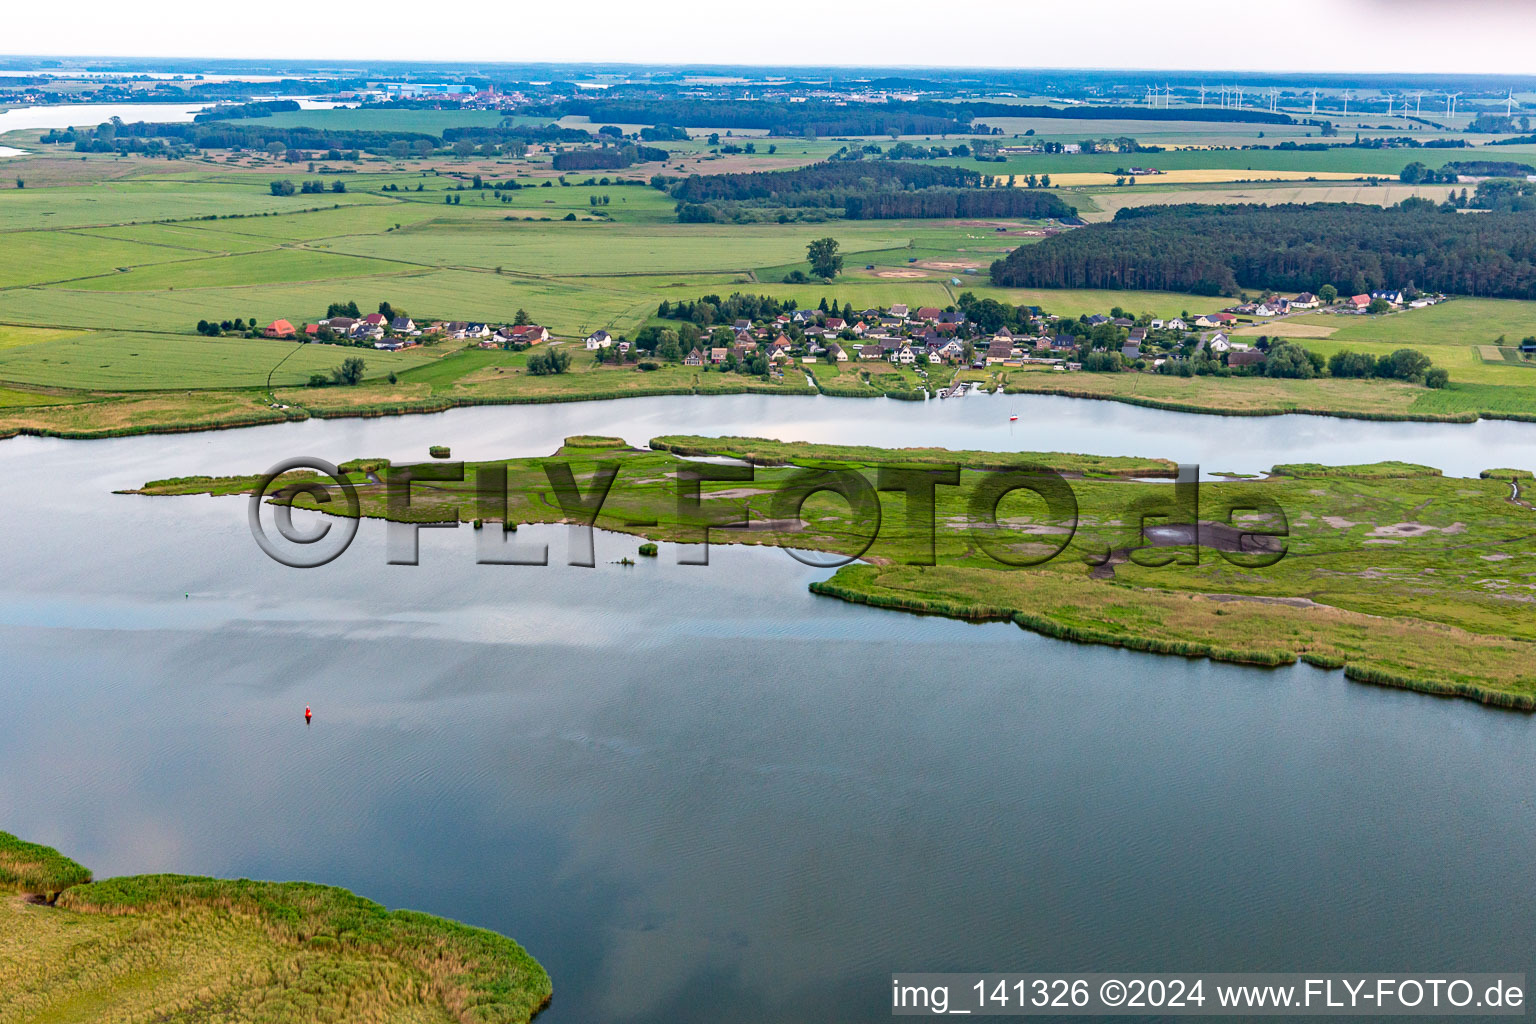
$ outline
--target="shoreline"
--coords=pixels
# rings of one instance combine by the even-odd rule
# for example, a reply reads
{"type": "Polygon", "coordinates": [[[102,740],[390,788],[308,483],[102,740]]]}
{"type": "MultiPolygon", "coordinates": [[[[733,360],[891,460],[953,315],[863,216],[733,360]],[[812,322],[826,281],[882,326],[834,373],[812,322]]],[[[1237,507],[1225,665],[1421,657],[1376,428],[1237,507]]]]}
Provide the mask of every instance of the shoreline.
{"type": "Polygon", "coordinates": [[[809,584],[811,593],[873,608],[977,622],[1011,622],[1020,628],[1055,640],[1118,647],[1142,653],[1179,656],[1268,668],[1282,668],[1301,662],[1326,670],[1341,670],[1346,680],[1440,697],[1465,699],[1500,710],[1536,713],[1536,695],[1513,694],[1474,684],[1455,683],[1398,675],[1321,653],[1225,648],[1199,642],[1177,641],[1070,626],[1043,616],[1003,606],[967,605],[903,595],[879,594],[836,583],[834,578],[809,584]]]}
{"type": "MultiPolygon", "coordinates": [[[[558,404],[654,397],[706,397],[735,394],[758,394],[794,398],[864,399],[888,398],[894,401],[934,401],[939,399],[879,393],[843,394],[840,389],[790,390],[775,386],[746,383],[736,389],[703,391],[693,388],[654,387],[561,395],[495,396],[432,396],[417,400],[333,408],[295,406],[284,409],[253,405],[269,414],[96,428],[47,427],[30,424],[6,426],[0,413],[0,441],[22,436],[80,440],[93,440],[153,434],[196,433],[319,419],[363,419],[444,413],[458,408],[558,404]]],[[[1058,386],[1027,388],[1008,386],[1001,393],[1008,396],[1043,396],[1116,403],[1191,416],[1219,418],[1263,418],[1296,415],[1360,421],[1470,425],[1481,421],[1536,422],[1536,413],[1475,412],[1415,415],[1404,413],[1342,410],[1319,407],[1233,409],[1134,395],[1109,394],[1078,388],[1058,386]]],[[[14,407],[21,412],[113,404],[97,399],[79,402],[14,407]]],[[[150,391],[129,393],[127,400],[149,400],[188,392],[150,391]]],[[[239,397],[239,391],[208,391],[208,396],[239,397]]],[[[61,394],[66,392],[37,390],[39,394],[61,394]]]]}
{"type": "Polygon", "coordinates": [[[317,994],[337,1002],[346,1016],[410,999],[430,999],[456,1021],[530,1021],[551,1004],[552,988],[547,971],[516,941],[497,932],[405,908],[392,910],[343,888],[305,882],[275,882],[152,873],[94,881],[89,870],[51,848],[0,831],[0,891],[17,897],[0,911],[53,968],[45,983],[0,994],[0,1009],[9,1003],[25,1017],[46,1016],[51,1003],[99,993],[124,1013],[158,1014],[190,1000],[225,1020],[236,1002],[249,1014],[280,1002],[318,972],[344,970],[358,962],[389,965],[336,983],[317,994]],[[154,1005],[142,1005],[143,992],[115,987],[116,977],[144,971],[146,961],[161,963],[165,977],[148,997],[154,1005]],[[184,933],[209,936],[219,955],[187,963],[184,933]],[[126,941],[118,920],[132,918],[126,941]],[[94,932],[96,940],[82,945],[80,932],[94,932]],[[274,968],[273,954],[288,964],[274,968]]]}

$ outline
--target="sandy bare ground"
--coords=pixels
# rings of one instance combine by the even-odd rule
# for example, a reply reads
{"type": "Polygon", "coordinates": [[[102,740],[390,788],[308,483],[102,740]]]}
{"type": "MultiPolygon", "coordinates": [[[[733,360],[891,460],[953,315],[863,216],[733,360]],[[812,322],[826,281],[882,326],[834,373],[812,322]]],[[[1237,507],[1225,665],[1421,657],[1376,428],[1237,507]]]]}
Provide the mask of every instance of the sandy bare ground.
{"type": "Polygon", "coordinates": [[[952,270],[977,269],[983,265],[980,261],[962,259],[936,260],[920,260],[915,266],[929,269],[940,270],[952,270]]]}
{"type": "Polygon", "coordinates": [[[875,276],[882,278],[893,279],[920,279],[925,278],[929,275],[921,271],[911,270],[883,270],[876,272],[875,276]]]}
{"type": "Polygon", "coordinates": [[[1249,325],[1231,333],[1235,336],[1274,336],[1298,338],[1328,338],[1337,331],[1337,327],[1320,325],[1295,323],[1284,320],[1278,320],[1273,322],[1249,325]]]}

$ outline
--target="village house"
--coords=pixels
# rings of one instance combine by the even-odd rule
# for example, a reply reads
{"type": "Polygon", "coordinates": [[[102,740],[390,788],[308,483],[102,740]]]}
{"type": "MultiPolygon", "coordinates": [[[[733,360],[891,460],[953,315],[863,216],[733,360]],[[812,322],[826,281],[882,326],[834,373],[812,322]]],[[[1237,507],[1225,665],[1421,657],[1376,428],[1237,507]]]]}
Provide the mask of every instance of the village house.
{"type": "Polygon", "coordinates": [[[1308,309],[1315,308],[1318,304],[1318,299],[1313,293],[1307,292],[1302,292],[1292,299],[1289,304],[1291,309],[1308,309]]]}
{"type": "Polygon", "coordinates": [[[530,344],[535,344],[548,341],[549,335],[547,328],[537,325],[529,324],[513,326],[510,330],[512,340],[518,342],[526,342],[530,344]]]}
{"type": "Polygon", "coordinates": [[[684,365],[698,367],[703,365],[704,360],[702,352],[695,346],[684,359],[684,365]]]}
{"type": "Polygon", "coordinates": [[[1399,306],[1403,304],[1405,300],[1403,292],[1395,290],[1379,291],[1370,293],[1371,300],[1381,299],[1395,306],[1399,306]]]}
{"type": "Polygon", "coordinates": [[[942,315],[942,311],[936,307],[920,307],[916,312],[915,317],[919,320],[931,323],[937,322],[942,315]]]}
{"type": "Polygon", "coordinates": [[[1133,361],[1139,360],[1141,356],[1140,346],[1138,342],[1132,341],[1127,341],[1122,345],[1121,354],[1127,359],[1133,361]]]}
{"type": "Polygon", "coordinates": [[[1012,357],[1013,351],[1012,340],[998,336],[989,343],[986,353],[986,364],[992,364],[1001,363],[1012,357]]]}
{"type": "Polygon", "coordinates": [[[1241,351],[1233,351],[1228,356],[1228,365],[1232,367],[1244,367],[1261,366],[1266,360],[1266,354],[1256,349],[1248,349],[1241,351]]]}
{"type": "Polygon", "coordinates": [[[913,365],[916,361],[916,355],[910,345],[902,345],[891,357],[892,362],[899,365],[913,365]]]}
{"type": "Polygon", "coordinates": [[[711,363],[718,365],[725,362],[729,350],[724,347],[711,347],[709,356],[711,363]]]}
{"type": "Polygon", "coordinates": [[[1220,331],[1216,331],[1202,340],[1202,347],[1213,353],[1224,353],[1229,351],[1232,347],[1227,335],[1220,331]]]}
{"type": "MultiPolygon", "coordinates": [[[[1183,331],[1188,330],[1188,325],[1184,319],[1176,317],[1161,323],[1161,329],[1176,331],[1183,331]]],[[[1154,328],[1158,328],[1158,322],[1154,321],[1154,328]]]]}
{"type": "Polygon", "coordinates": [[[909,308],[906,304],[900,303],[895,303],[890,308],[890,316],[904,320],[908,316],[909,308]]]}
{"type": "Polygon", "coordinates": [[[849,360],[848,353],[844,350],[842,346],[834,342],[827,345],[825,353],[829,361],[838,362],[845,362],[849,360]]]}
{"type": "Polygon", "coordinates": [[[1359,311],[1365,310],[1370,305],[1371,297],[1367,294],[1359,294],[1349,297],[1346,301],[1346,305],[1350,308],[1359,311]]]}
{"type": "Polygon", "coordinates": [[[614,338],[605,330],[599,329],[589,334],[585,339],[585,348],[590,351],[611,347],[614,338]]]}
{"type": "Polygon", "coordinates": [[[263,331],[264,336],[270,338],[276,338],[291,339],[295,337],[296,331],[291,322],[285,319],[278,319],[269,324],[263,331]]]}
{"type": "Polygon", "coordinates": [[[408,317],[396,317],[390,323],[390,329],[398,333],[413,333],[417,330],[414,321],[408,317]]]}

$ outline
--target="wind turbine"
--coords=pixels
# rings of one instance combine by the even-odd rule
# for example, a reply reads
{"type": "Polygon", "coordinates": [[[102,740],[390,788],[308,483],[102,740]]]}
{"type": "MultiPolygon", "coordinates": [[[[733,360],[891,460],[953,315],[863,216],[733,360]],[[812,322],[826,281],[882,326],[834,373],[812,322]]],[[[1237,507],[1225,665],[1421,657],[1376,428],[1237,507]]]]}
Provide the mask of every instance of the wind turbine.
{"type": "Polygon", "coordinates": [[[1236,89],[1236,108],[1240,110],[1242,109],[1243,95],[1243,88],[1239,86],[1236,89]]]}
{"type": "Polygon", "coordinates": [[[1164,105],[1167,110],[1171,105],[1171,86],[1165,82],[1164,90],[1165,94],[1165,100],[1164,105]]]}
{"type": "Polygon", "coordinates": [[[1271,95],[1270,109],[1271,113],[1277,111],[1279,89],[1276,87],[1271,87],[1270,91],[1271,95]]]}
{"type": "Polygon", "coordinates": [[[1317,88],[1313,86],[1312,91],[1311,109],[1310,111],[1311,115],[1316,115],[1316,108],[1318,92],[1317,88]]]}
{"type": "Polygon", "coordinates": [[[1343,98],[1343,116],[1348,117],[1348,103],[1351,96],[1351,90],[1345,89],[1342,94],[1343,98]]]}
{"type": "Polygon", "coordinates": [[[1387,104],[1386,115],[1389,119],[1392,115],[1394,98],[1392,93],[1384,93],[1387,104]]]}
{"type": "Polygon", "coordinates": [[[1151,85],[1146,88],[1146,103],[1150,109],[1153,105],[1154,88],[1151,85]]]}
{"type": "Polygon", "coordinates": [[[1206,86],[1202,83],[1199,88],[1200,94],[1200,106],[1203,108],[1206,104],[1206,86]]]}
{"type": "Polygon", "coordinates": [[[1510,89],[1507,100],[1506,115],[1507,118],[1511,116],[1514,104],[1512,88],[1510,89]]]}
{"type": "Polygon", "coordinates": [[[1447,105],[1447,120],[1454,120],[1455,114],[1456,99],[1462,94],[1459,92],[1455,93],[1446,93],[1447,105]]]}
{"type": "Polygon", "coordinates": [[[1415,118],[1420,115],[1422,99],[1425,93],[1420,91],[1415,94],[1416,103],[1415,110],[1415,118]]]}

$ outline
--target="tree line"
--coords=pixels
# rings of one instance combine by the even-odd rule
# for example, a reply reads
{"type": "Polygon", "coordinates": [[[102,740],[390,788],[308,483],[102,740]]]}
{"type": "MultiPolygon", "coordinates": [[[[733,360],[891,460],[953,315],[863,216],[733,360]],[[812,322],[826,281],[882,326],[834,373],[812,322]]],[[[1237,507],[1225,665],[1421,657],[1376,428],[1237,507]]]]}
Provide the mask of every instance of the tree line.
{"type": "Polygon", "coordinates": [[[1021,188],[955,189],[934,188],[914,191],[880,191],[847,196],[844,201],[844,216],[849,219],[962,218],[995,217],[1074,219],[1077,211],[1052,192],[1021,188]]]}
{"type": "Polygon", "coordinates": [[[938,100],[898,101],[854,107],[814,100],[805,102],[710,100],[691,98],[637,98],[574,96],[531,109],[534,113],[550,116],[583,115],[595,122],[712,126],[730,129],[765,129],[774,135],[942,135],[968,132],[973,121],[986,117],[1033,117],[1165,121],[1296,123],[1289,115],[1252,109],[1192,108],[1163,109],[1140,106],[1073,106],[1019,105],[991,102],[956,103],[938,100]]]}
{"type": "Polygon", "coordinates": [[[1536,213],[1496,211],[1474,217],[1457,215],[1424,200],[1410,200],[1390,208],[1350,204],[1153,206],[1121,209],[1113,221],[1082,228],[1017,249],[991,266],[992,282],[1001,286],[1179,291],[1207,295],[1234,294],[1242,288],[1317,291],[1327,284],[1351,294],[1394,288],[1416,288],[1485,297],[1536,298],[1536,213]]]}
{"type": "Polygon", "coordinates": [[[562,151],[553,155],[552,167],[558,171],[579,170],[620,169],[641,162],[664,161],[670,156],[669,151],[652,147],[627,145],[610,146],[562,151]]]}
{"type": "MultiPolygon", "coordinates": [[[[861,193],[876,189],[967,188],[979,187],[982,177],[979,171],[946,165],[875,161],[837,161],[817,163],[791,170],[695,175],[680,179],[653,179],[653,184],[662,185],[675,200],[696,203],[716,201],[784,200],[786,205],[796,205],[791,199],[800,195],[844,192],[861,193]]],[[[824,205],[820,201],[806,205],[824,205]]]]}

